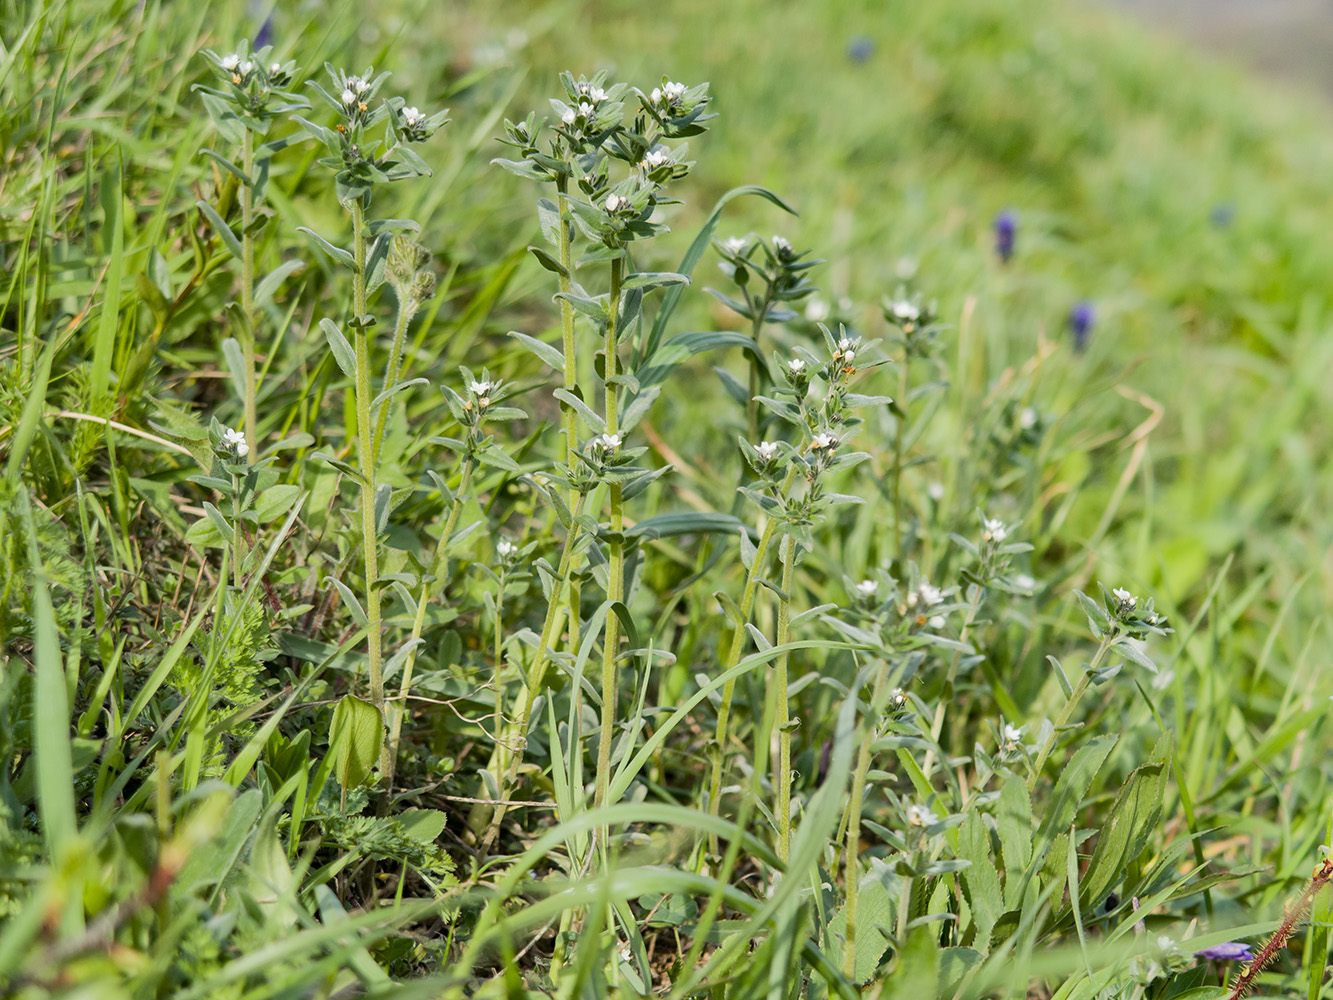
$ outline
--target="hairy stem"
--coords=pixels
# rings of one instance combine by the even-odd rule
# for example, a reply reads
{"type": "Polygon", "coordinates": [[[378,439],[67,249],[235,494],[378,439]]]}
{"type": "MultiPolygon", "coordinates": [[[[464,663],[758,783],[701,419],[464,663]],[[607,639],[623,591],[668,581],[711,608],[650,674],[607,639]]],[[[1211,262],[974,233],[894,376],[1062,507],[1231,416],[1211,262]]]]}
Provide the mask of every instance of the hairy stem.
{"type": "Polygon", "coordinates": [[[406,699],[409,694],[418,644],[423,630],[426,611],[432,592],[432,585],[441,581],[449,542],[455,530],[457,521],[470,489],[476,459],[469,453],[463,459],[460,480],[435,549],[427,574],[422,580],[411,634],[408,641],[409,650],[404,663],[397,702],[389,708],[389,765],[386,775],[387,785],[391,789],[406,699]]]}
{"type": "MultiPolygon", "coordinates": [[[[777,520],[771,517],[764,525],[745,584],[739,609],[740,619],[733,631],[726,658],[722,665],[723,674],[735,667],[740,661],[746,642],[746,625],[752,613],[769,548],[777,528],[777,520]]],[[[714,739],[717,745],[709,781],[708,806],[711,816],[720,815],[720,799],[722,775],[731,709],[735,691],[735,678],[724,685],[718,713],[714,739]]],[[[779,489],[779,500],[785,500],[796,480],[797,466],[793,463],[779,489]]],[[[716,837],[710,836],[710,841],[716,854],[716,837]]]]}
{"type": "MultiPolygon", "coordinates": [[[[620,642],[620,619],[613,609],[607,614],[604,628],[601,721],[595,789],[594,808],[605,804],[609,777],[611,748],[617,709],[617,671],[616,664],[620,642]]],[[[610,264],[610,287],[605,345],[605,417],[608,436],[618,434],[618,386],[615,380],[618,339],[618,319],[624,258],[618,258],[610,264]]],[[[610,520],[609,567],[607,598],[610,602],[624,602],[624,583],[623,506],[621,485],[618,481],[609,484],[610,520]]]]}
{"type": "Polygon", "coordinates": [[[242,168],[248,182],[240,184],[238,192],[242,215],[242,278],[241,287],[243,322],[242,346],[244,361],[244,433],[248,449],[247,462],[253,466],[258,457],[257,418],[256,398],[257,392],[254,292],[255,275],[254,254],[254,240],[251,230],[254,210],[253,199],[254,158],[252,132],[245,127],[242,142],[242,168]]]}
{"type": "MultiPolygon", "coordinates": [[[[777,703],[776,723],[779,736],[779,762],[777,778],[777,803],[778,838],[777,853],[784,864],[788,859],[791,830],[791,750],[792,736],[790,726],[788,687],[788,652],[783,652],[778,656],[775,666],[775,679],[777,703]]],[[[795,537],[789,534],[783,540],[781,589],[782,593],[779,602],[775,644],[781,647],[789,641],[790,606],[796,556],[795,537]]]]}
{"type": "MultiPolygon", "coordinates": [[[[405,301],[400,299],[396,313],[394,334],[383,387],[383,392],[391,388],[398,382],[407,329],[418,305],[412,298],[405,301]]],[[[390,406],[391,399],[387,399],[378,407],[373,445],[374,461],[378,464],[390,406]]]]}
{"type": "MultiPolygon", "coordinates": [[[[558,254],[563,273],[558,276],[559,292],[567,294],[572,291],[572,250],[573,222],[567,190],[568,178],[562,174],[556,180],[559,218],[558,254]]],[[[564,389],[571,393],[577,393],[578,375],[573,307],[567,297],[558,298],[564,360],[564,389]]],[[[562,403],[562,423],[565,440],[566,464],[571,471],[576,467],[578,448],[578,416],[571,406],[562,403]]],[[[571,581],[568,594],[569,608],[568,630],[570,650],[577,650],[579,645],[580,619],[580,587],[577,581],[571,581]]],[[[567,501],[571,509],[577,502],[577,490],[571,484],[567,501]]]]}
{"type": "Polygon", "coordinates": [[[1076,706],[1089,686],[1092,676],[1116,641],[1118,633],[1111,631],[1103,638],[1091,662],[1086,668],[1065,704],[1054,725],[1053,729],[1041,746],[1032,772],[1027,783],[1029,791],[1034,787],[1063,727],[1067,724],[1076,706]]]}

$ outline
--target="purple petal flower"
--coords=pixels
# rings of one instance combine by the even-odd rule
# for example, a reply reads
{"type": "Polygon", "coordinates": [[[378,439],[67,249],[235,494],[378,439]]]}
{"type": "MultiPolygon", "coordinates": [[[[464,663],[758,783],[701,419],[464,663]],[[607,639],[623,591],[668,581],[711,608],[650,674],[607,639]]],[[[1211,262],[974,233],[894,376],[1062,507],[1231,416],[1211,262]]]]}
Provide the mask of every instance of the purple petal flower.
{"type": "Polygon", "coordinates": [[[850,60],[856,63],[863,63],[867,61],[875,54],[876,48],[874,40],[868,36],[860,35],[850,39],[847,46],[847,54],[850,60]]]}
{"type": "Polygon", "coordinates": [[[1195,952],[1195,958],[1217,961],[1237,961],[1252,962],[1255,958],[1249,946],[1242,942],[1227,942],[1195,952]]]}
{"type": "Polygon", "coordinates": [[[1002,262],[1008,263],[1014,251],[1017,223],[1017,218],[1014,213],[1007,209],[998,214],[993,223],[995,238],[995,249],[1002,262]]]}
{"type": "Polygon", "coordinates": [[[1073,340],[1074,351],[1081,354],[1086,348],[1091,331],[1095,321],[1095,310],[1092,304],[1085,300],[1079,302],[1071,309],[1068,320],[1073,340]]]}

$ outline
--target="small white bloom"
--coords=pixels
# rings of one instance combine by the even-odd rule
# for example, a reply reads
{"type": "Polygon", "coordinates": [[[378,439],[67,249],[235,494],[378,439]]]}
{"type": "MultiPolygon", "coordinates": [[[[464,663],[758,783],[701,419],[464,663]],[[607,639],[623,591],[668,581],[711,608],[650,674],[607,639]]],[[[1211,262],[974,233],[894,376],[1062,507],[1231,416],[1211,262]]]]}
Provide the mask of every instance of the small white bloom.
{"type": "Polygon", "coordinates": [[[368,89],[369,83],[361,77],[350,77],[347,84],[359,95],[364,93],[368,89]]]}
{"type": "Polygon", "coordinates": [[[607,197],[604,207],[607,213],[614,214],[621,212],[630,207],[630,200],[622,195],[612,194],[607,197]]]}
{"type": "Polygon", "coordinates": [[[510,557],[516,550],[514,545],[510,542],[506,540],[502,540],[496,544],[496,554],[503,559],[510,557]]]}
{"type": "Polygon", "coordinates": [[[918,319],[920,314],[918,308],[911,302],[907,300],[898,300],[892,304],[892,312],[895,318],[900,321],[914,321],[918,319]]]}
{"type": "Polygon", "coordinates": [[[851,364],[854,360],[855,356],[855,352],[851,350],[846,350],[841,353],[841,361],[847,364],[851,364]]]}
{"type": "Polygon", "coordinates": [[[928,582],[922,581],[919,585],[917,590],[923,603],[928,607],[932,607],[941,603],[943,600],[942,591],[928,582]]]}
{"type": "Polygon", "coordinates": [[[594,105],[606,99],[606,91],[600,87],[592,86],[585,91],[588,98],[594,105]]]}
{"type": "Polygon", "coordinates": [[[351,89],[344,89],[340,96],[343,103],[348,106],[353,106],[358,99],[351,89]]]}
{"type": "Polygon", "coordinates": [[[668,152],[660,148],[651,150],[647,153],[641,162],[641,166],[646,170],[650,171],[662,167],[668,163],[670,158],[668,152]]]}
{"type": "Polygon", "coordinates": [[[269,71],[270,75],[274,75],[278,74],[281,70],[281,63],[275,62],[271,64],[269,71]]]}
{"type": "Polygon", "coordinates": [[[866,598],[874,596],[878,589],[878,582],[871,579],[867,579],[858,583],[855,588],[859,596],[866,598]]]}
{"type": "Polygon", "coordinates": [[[408,107],[403,109],[402,114],[404,124],[411,128],[419,127],[425,121],[425,116],[415,107],[408,107]]]}
{"type": "Polygon", "coordinates": [[[590,104],[586,102],[580,102],[577,109],[577,115],[586,118],[592,118],[595,113],[595,108],[590,104]]]}
{"type": "Polygon", "coordinates": [[[839,341],[837,347],[840,352],[846,352],[854,349],[857,345],[858,341],[855,339],[846,337],[842,337],[839,341]]]}
{"type": "Polygon", "coordinates": [[[831,311],[829,303],[817,297],[812,297],[809,301],[805,309],[804,314],[807,320],[813,322],[824,322],[829,316],[831,311]]]}
{"type": "Polygon", "coordinates": [[[234,70],[238,67],[240,61],[239,56],[235,54],[230,54],[221,59],[221,67],[229,71],[234,70]]]}
{"type": "Polygon", "coordinates": [[[1003,740],[1007,743],[1016,743],[1022,739],[1023,735],[1023,729],[1006,723],[1003,728],[1003,740]]]}
{"type": "Polygon", "coordinates": [[[945,492],[943,484],[938,482],[931,482],[927,488],[927,494],[933,501],[938,502],[944,498],[945,492]]]}
{"type": "Polygon", "coordinates": [[[249,447],[243,432],[235,429],[225,428],[222,434],[222,445],[240,457],[244,458],[248,455],[249,447]]]}
{"type": "Polygon", "coordinates": [[[661,101],[662,93],[661,89],[655,87],[650,94],[650,101],[654,104],[659,104],[661,101]]]}
{"type": "Polygon", "coordinates": [[[904,707],[907,701],[907,696],[902,688],[898,687],[893,689],[890,693],[889,700],[891,705],[896,708],[904,707]]]}
{"type": "Polygon", "coordinates": [[[565,125],[570,125],[574,124],[576,118],[576,114],[573,108],[567,108],[563,113],[561,117],[562,121],[565,125]]]}
{"type": "Polygon", "coordinates": [[[1117,588],[1112,591],[1113,595],[1122,605],[1126,605],[1130,608],[1136,607],[1137,602],[1137,598],[1127,590],[1122,588],[1117,588]]]}
{"type": "Polygon", "coordinates": [[[998,543],[1004,541],[1008,534],[1009,528],[1001,521],[997,519],[984,519],[983,525],[984,529],[983,540],[988,541],[992,541],[998,543]]]}
{"type": "Polygon", "coordinates": [[[776,455],[779,447],[777,443],[772,441],[764,441],[754,446],[755,450],[762,461],[771,461],[776,455]]]}
{"type": "Polygon", "coordinates": [[[805,361],[799,358],[793,358],[788,364],[788,368],[792,374],[799,374],[803,372],[806,366],[805,361]]]}
{"type": "Polygon", "coordinates": [[[837,443],[837,438],[832,434],[825,431],[815,435],[812,442],[812,449],[833,449],[837,443]]]}
{"type": "Polygon", "coordinates": [[[946,624],[946,620],[943,616],[937,615],[932,617],[927,621],[930,628],[938,630],[944,628],[946,624]]]}
{"type": "Polygon", "coordinates": [[[241,62],[237,68],[241,75],[247,75],[251,73],[254,67],[252,62],[248,60],[241,62]]]}
{"type": "Polygon", "coordinates": [[[469,386],[470,391],[477,396],[487,396],[494,387],[493,383],[489,381],[480,381],[482,382],[472,381],[469,386]]]}
{"type": "Polygon", "coordinates": [[[668,82],[663,89],[663,93],[669,102],[674,102],[680,100],[684,95],[687,89],[686,85],[676,82],[668,82]]]}
{"type": "Polygon", "coordinates": [[[779,235],[773,235],[773,243],[774,249],[780,254],[792,252],[792,245],[788,240],[779,235]]]}
{"type": "Polygon", "coordinates": [[[596,443],[602,448],[607,451],[613,451],[621,445],[622,439],[620,434],[609,434],[603,433],[595,439],[596,443]]]}
{"type": "Polygon", "coordinates": [[[911,592],[906,596],[905,603],[907,608],[914,608],[920,600],[919,595],[915,592],[911,592]]]}
{"type": "Polygon", "coordinates": [[[747,242],[745,238],[737,236],[727,237],[723,244],[724,249],[729,253],[735,255],[741,253],[744,249],[747,242]]]}
{"type": "Polygon", "coordinates": [[[1019,424],[1021,429],[1028,430],[1032,428],[1036,425],[1038,418],[1038,414],[1034,407],[1026,407],[1020,412],[1019,419],[1019,424]]]}
{"type": "Polygon", "coordinates": [[[907,819],[910,826],[918,827],[925,827],[933,825],[938,822],[938,817],[925,806],[914,803],[907,808],[907,819]]]}

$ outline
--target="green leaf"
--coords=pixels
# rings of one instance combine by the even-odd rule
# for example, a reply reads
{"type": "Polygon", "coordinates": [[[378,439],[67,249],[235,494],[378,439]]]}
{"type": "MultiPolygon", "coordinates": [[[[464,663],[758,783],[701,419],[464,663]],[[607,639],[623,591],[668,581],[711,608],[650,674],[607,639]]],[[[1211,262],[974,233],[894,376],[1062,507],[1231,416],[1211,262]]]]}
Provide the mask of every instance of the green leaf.
{"type": "Polygon", "coordinates": [[[300,488],[295,485],[278,484],[270,487],[262,492],[256,502],[256,514],[259,525],[267,524],[286,514],[299,495],[300,488]]]}
{"type": "Polygon", "coordinates": [[[251,180],[244,172],[242,168],[214,150],[205,148],[200,150],[201,155],[208,157],[223,169],[234,176],[243,184],[247,186],[251,185],[251,180]]]}
{"type": "Polygon", "coordinates": [[[984,821],[978,811],[970,810],[959,830],[957,853],[959,857],[970,861],[971,865],[961,873],[962,883],[976,929],[975,946],[988,952],[991,931],[1006,908],[998,875],[991,851],[990,837],[984,821]]]}
{"type": "Polygon", "coordinates": [[[441,834],[447,820],[447,815],[441,811],[428,809],[407,809],[397,817],[409,837],[424,845],[432,844],[441,834]]]}
{"type": "Polygon", "coordinates": [[[1023,876],[1031,860],[1033,825],[1031,801],[1025,782],[1016,776],[1010,776],[1002,787],[996,820],[1001,842],[1005,875],[1004,900],[1006,910],[1016,910],[1020,907],[1023,876]]]}
{"type": "Polygon", "coordinates": [[[627,536],[653,539],[691,534],[719,534],[734,535],[747,529],[740,519],[729,514],[701,512],[681,512],[654,516],[641,521],[625,532],[627,536]]]}
{"type": "Polygon", "coordinates": [[[235,337],[227,337],[222,344],[222,351],[230,377],[236,398],[241,399],[245,398],[246,368],[243,351],[240,343],[235,337]]]}
{"type": "Polygon", "coordinates": [[[568,272],[558,261],[545,251],[535,246],[529,246],[527,249],[541,265],[545,269],[563,277],[569,277],[568,272]]]}
{"type": "Polygon", "coordinates": [[[691,278],[687,275],[676,272],[637,272],[627,277],[622,284],[622,290],[639,289],[645,290],[676,285],[689,285],[691,278]]]}
{"type": "Polygon", "coordinates": [[[1133,771],[1120,790],[1109,814],[1102,825],[1095,852],[1081,881],[1083,904],[1085,911],[1099,904],[1123,875],[1129,863],[1143,851],[1149,837],[1158,826],[1165,789],[1167,773],[1163,761],[1156,761],[1141,766],[1133,771]]]}
{"type": "Polygon", "coordinates": [[[261,305],[270,301],[282,283],[289,276],[304,267],[304,262],[297,257],[286,261],[260,281],[254,292],[254,300],[257,305],[261,305]]]}
{"type": "Polygon", "coordinates": [[[202,200],[197,200],[196,205],[227,248],[238,261],[243,258],[243,252],[241,244],[231,229],[220,216],[213,206],[202,200]]]}
{"type": "Polygon", "coordinates": [[[307,227],[297,227],[297,231],[305,234],[312,238],[318,248],[335,261],[349,268],[355,268],[355,258],[351,252],[341,247],[334,245],[307,227]]]}
{"type": "Polygon", "coordinates": [[[379,759],[384,737],[383,719],[379,710],[369,703],[349,694],[339,700],[330,727],[330,747],[335,756],[335,775],[344,792],[363,784],[379,759]]]}
{"type": "Polygon", "coordinates": [[[603,418],[586,405],[582,400],[572,393],[560,387],[553,392],[554,396],[574,409],[581,417],[587,426],[591,428],[594,433],[604,433],[606,429],[606,424],[603,418]]]}
{"type": "Polygon", "coordinates": [[[547,344],[532,337],[516,331],[510,331],[509,336],[513,337],[546,364],[559,373],[564,374],[565,359],[561,351],[553,345],[547,344]]]}
{"type": "Polygon", "coordinates": [[[1056,837],[1069,828],[1093,781],[1118,739],[1114,734],[1107,734],[1090,739],[1074,754],[1059,776],[1043,815],[1031,861],[1032,871],[1040,867],[1056,837]]]}
{"type": "Polygon", "coordinates": [[[356,378],[356,361],[354,352],[351,345],[339,328],[332,320],[326,317],[320,320],[320,327],[324,334],[340,370],[349,378],[356,378]]]}

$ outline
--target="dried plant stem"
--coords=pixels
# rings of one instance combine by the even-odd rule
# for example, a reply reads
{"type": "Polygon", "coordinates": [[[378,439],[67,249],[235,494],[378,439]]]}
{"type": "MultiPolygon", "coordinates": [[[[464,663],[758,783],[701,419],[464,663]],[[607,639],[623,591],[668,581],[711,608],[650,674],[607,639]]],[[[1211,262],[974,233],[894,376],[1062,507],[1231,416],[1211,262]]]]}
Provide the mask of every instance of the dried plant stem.
{"type": "Polygon", "coordinates": [[[1247,964],[1231,985],[1228,1000],[1239,1000],[1252,990],[1259,975],[1284,947],[1291,934],[1309,909],[1316,894],[1333,879],[1333,859],[1324,859],[1316,868],[1312,876],[1294,902],[1288,904],[1284,911],[1284,917],[1278,928],[1255,956],[1254,960],[1247,964]]]}

